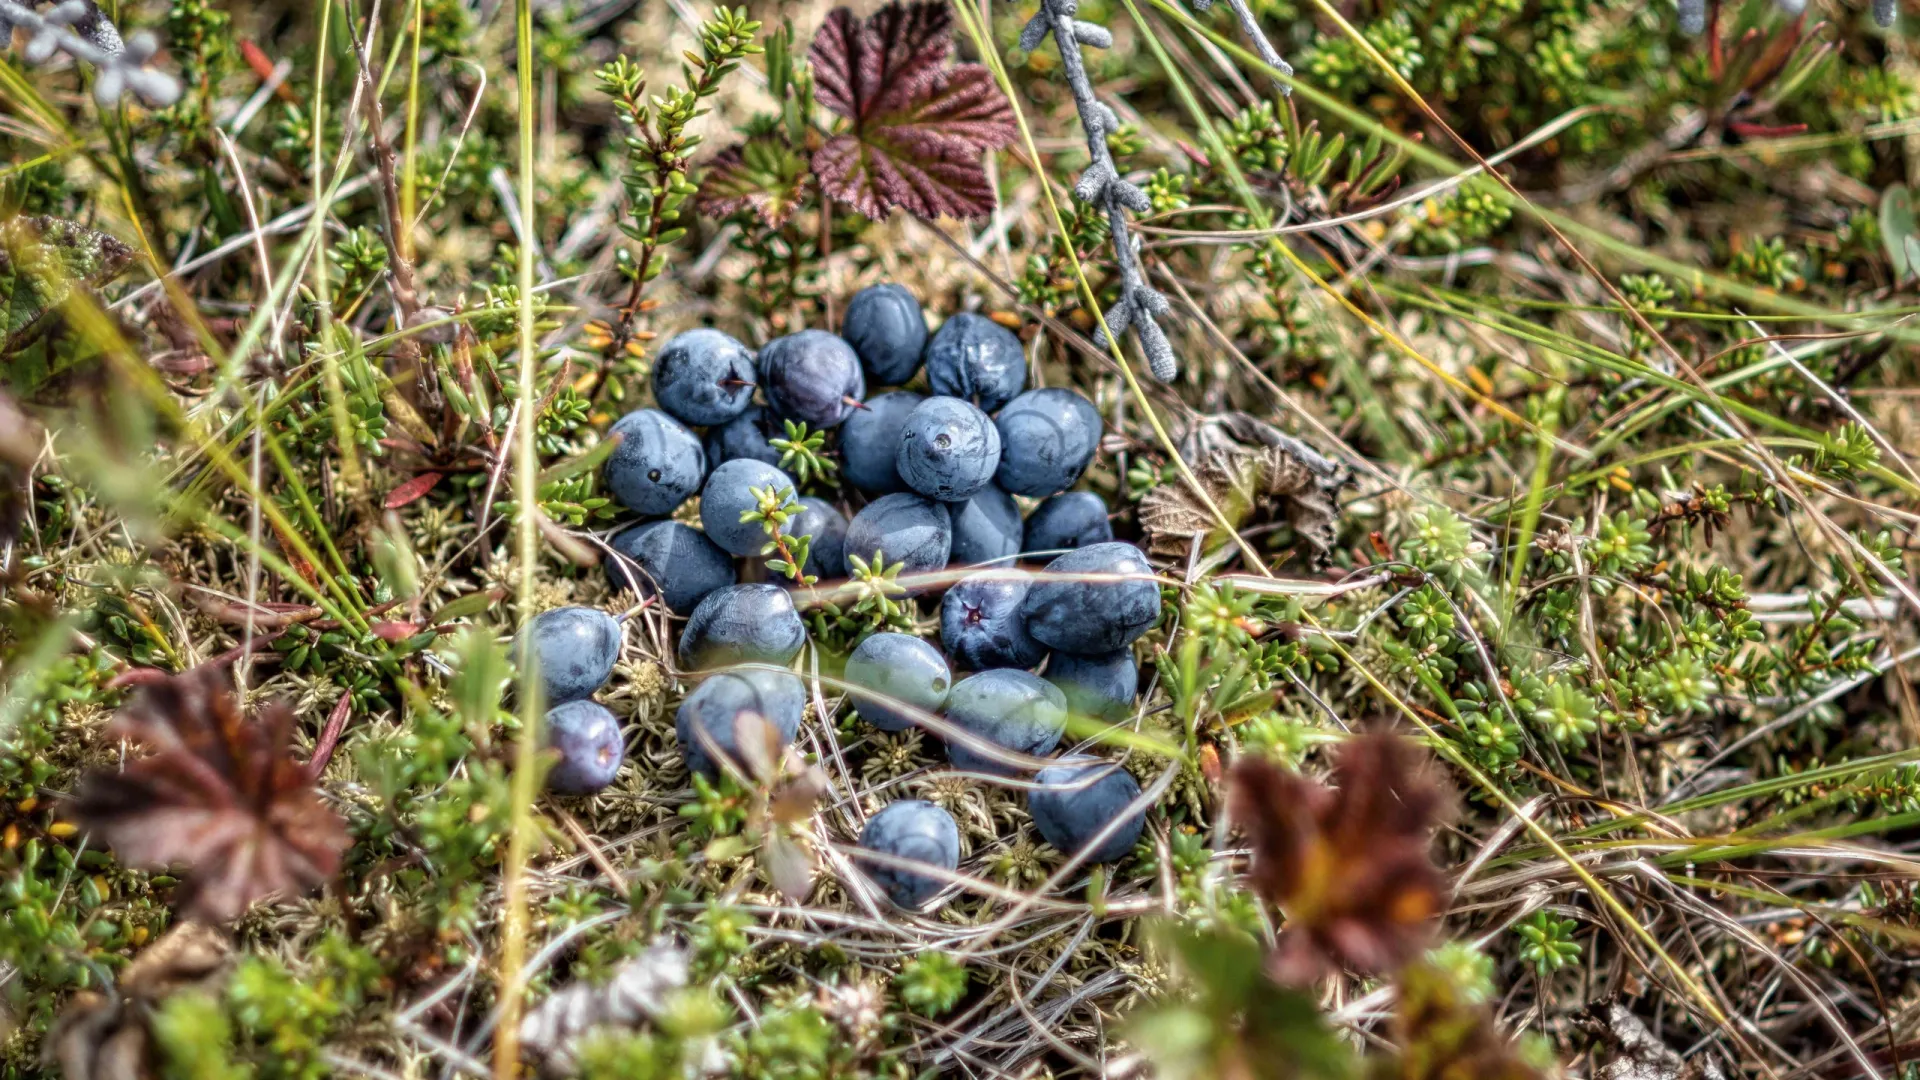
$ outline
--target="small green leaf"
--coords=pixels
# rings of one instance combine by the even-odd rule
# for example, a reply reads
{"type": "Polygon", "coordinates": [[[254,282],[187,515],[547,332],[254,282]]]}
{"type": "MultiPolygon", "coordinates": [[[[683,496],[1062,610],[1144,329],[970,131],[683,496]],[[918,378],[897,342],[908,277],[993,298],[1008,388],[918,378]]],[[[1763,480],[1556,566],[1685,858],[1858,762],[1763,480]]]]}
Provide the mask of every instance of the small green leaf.
{"type": "Polygon", "coordinates": [[[1880,209],[1880,221],[1883,237],[1896,281],[1903,281],[1908,277],[1920,273],[1920,231],[1916,227],[1916,216],[1911,193],[1905,185],[1890,186],[1883,194],[1880,209]]]}

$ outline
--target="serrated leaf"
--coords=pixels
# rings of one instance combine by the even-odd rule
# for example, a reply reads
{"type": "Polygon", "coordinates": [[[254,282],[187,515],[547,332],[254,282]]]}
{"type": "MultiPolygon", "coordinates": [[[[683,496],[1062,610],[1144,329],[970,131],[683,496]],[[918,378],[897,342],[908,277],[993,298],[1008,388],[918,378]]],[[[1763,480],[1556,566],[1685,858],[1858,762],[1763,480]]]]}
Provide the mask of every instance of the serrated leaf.
{"type": "Polygon", "coordinates": [[[1419,745],[1388,732],[1351,737],[1333,753],[1331,787],[1252,755],[1239,760],[1228,775],[1231,819],[1246,831],[1253,854],[1248,880],[1255,894],[1287,911],[1286,928],[1266,962],[1266,975],[1285,985],[1307,987],[1327,971],[1347,969],[1374,975],[1400,969],[1425,948],[1445,895],[1445,881],[1429,854],[1433,833],[1447,812],[1448,796],[1419,745]]]}
{"type": "Polygon", "coordinates": [[[1007,145],[1016,134],[1011,108],[983,65],[950,65],[950,12],[944,3],[894,4],[858,22],[846,7],[832,10],[810,47],[818,103],[851,122],[849,130],[832,137],[814,153],[811,164],[824,192],[871,218],[882,218],[895,206],[921,217],[982,217],[994,208],[993,192],[980,161],[981,153],[1007,145]]]}
{"type": "Polygon", "coordinates": [[[1909,275],[1920,274],[1920,229],[1916,225],[1916,216],[1911,193],[1905,185],[1892,185],[1883,194],[1880,209],[1880,221],[1883,238],[1893,269],[1896,281],[1904,281],[1909,275]]]}
{"type": "Polygon", "coordinates": [[[44,317],[69,297],[76,285],[95,289],[119,275],[133,259],[133,250],[112,236],[54,217],[22,216],[0,223],[0,356],[24,346],[41,328],[44,317]]]}
{"type": "Polygon", "coordinates": [[[333,876],[350,841],[344,823],[318,795],[306,764],[292,759],[295,714],[282,703],[245,717],[224,666],[205,665],[151,684],[117,715],[106,734],[145,746],[150,752],[119,766],[92,769],[63,811],[107,845],[129,866],[161,868],[180,862],[192,867],[185,894],[178,897],[184,914],[217,923],[235,919],[256,901],[273,897],[295,897],[320,886],[333,876]]]}
{"type": "Polygon", "coordinates": [[[797,211],[803,200],[811,177],[807,160],[792,148],[770,137],[759,136],[725,150],[713,160],[703,178],[695,204],[702,214],[720,218],[750,207],[769,228],[779,228],[797,211]]]}

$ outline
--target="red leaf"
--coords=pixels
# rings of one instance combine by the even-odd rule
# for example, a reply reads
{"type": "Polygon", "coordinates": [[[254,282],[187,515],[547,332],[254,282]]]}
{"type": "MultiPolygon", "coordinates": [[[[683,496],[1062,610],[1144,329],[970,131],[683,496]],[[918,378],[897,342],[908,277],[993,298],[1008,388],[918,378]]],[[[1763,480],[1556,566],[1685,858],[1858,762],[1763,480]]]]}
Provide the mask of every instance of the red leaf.
{"type": "Polygon", "coordinates": [[[850,129],[829,139],[813,156],[812,165],[825,193],[876,219],[898,206],[922,217],[982,217],[993,210],[993,194],[979,159],[983,152],[1007,145],[1016,133],[1011,108],[983,65],[950,65],[950,12],[944,3],[894,3],[858,23],[846,7],[831,11],[810,49],[819,103],[851,121],[850,129]]]}
{"type": "Polygon", "coordinates": [[[397,509],[416,501],[428,493],[444,478],[444,474],[437,472],[423,472],[392,490],[384,501],[383,506],[388,509],[397,509]]]}
{"type": "Polygon", "coordinates": [[[1444,895],[1444,881],[1428,855],[1432,835],[1448,800],[1416,745],[1392,734],[1369,734],[1352,738],[1334,752],[1332,788],[1254,757],[1237,761],[1230,776],[1231,816],[1247,832],[1254,853],[1249,880],[1257,895],[1284,908],[1288,920],[1269,963],[1269,972],[1282,983],[1305,984],[1337,965],[1370,975],[1388,972],[1416,957],[1426,944],[1444,895]]]}
{"type": "Polygon", "coordinates": [[[1808,125],[1803,123],[1770,126],[1741,121],[1730,121],[1727,125],[1728,131],[1742,139],[1786,137],[1803,133],[1808,130],[1808,125]]]}
{"type": "Polygon", "coordinates": [[[421,628],[419,624],[405,621],[383,621],[372,624],[369,629],[378,638],[391,642],[403,641],[419,633],[421,628]]]}
{"type": "Polygon", "coordinates": [[[270,706],[254,718],[243,717],[224,667],[203,666],[147,686],[107,729],[109,735],[135,741],[152,751],[119,769],[97,769],[87,776],[69,810],[74,819],[114,849],[126,865],[156,869],[183,862],[191,868],[182,894],[187,915],[215,921],[231,921],[257,900],[309,891],[332,876],[349,841],[343,822],[316,796],[306,767],[290,756],[295,717],[284,705],[270,706]]]}

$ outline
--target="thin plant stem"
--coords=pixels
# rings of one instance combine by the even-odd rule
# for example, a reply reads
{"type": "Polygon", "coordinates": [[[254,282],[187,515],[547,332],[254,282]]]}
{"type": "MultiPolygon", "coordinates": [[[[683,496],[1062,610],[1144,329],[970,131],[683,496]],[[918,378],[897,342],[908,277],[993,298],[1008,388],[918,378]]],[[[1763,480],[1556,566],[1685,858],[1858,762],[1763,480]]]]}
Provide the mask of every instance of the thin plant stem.
{"type": "MultiPolygon", "coordinates": [[[[519,121],[518,189],[520,216],[529,231],[518,246],[518,287],[519,372],[514,453],[518,575],[516,608],[523,623],[533,616],[537,556],[538,464],[535,449],[535,378],[539,369],[533,303],[535,276],[533,230],[536,224],[534,190],[535,139],[531,0],[515,0],[519,121]]],[[[500,1022],[495,1034],[493,1064],[495,1080],[512,1080],[518,1074],[521,979],[529,931],[526,870],[536,832],[532,812],[541,720],[539,686],[533,650],[528,650],[519,671],[520,724],[510,796],[511,823],[503,871],[503,933],[498,974],[500,1022]]]]}

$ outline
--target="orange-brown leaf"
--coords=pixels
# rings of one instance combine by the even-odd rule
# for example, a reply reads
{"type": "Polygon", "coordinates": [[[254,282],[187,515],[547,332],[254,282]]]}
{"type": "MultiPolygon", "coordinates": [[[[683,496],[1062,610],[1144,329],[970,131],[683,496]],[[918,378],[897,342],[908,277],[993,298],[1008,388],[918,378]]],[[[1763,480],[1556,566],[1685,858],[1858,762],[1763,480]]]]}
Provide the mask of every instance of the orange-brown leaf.
{"type": "Polygon", "coordinates": [[[1250,879],[1257,894],[1284,909],[1288,919],[1271,963],[1274,978],[1295,984],[1311,981],[1335,966],[1375,975],[1400,967],[1424,948],[1442,901],[1444,881],[1427,852],[1447,798],[1416,746],[1394,735],[1371,734],[1353,738],[1335,751],[1331,787],[1255,757],[1236,762],[1230,777],[1231,812],[1254,848],[1250,879]]]}
{"type": "Polygon", "coordinates": [[[157,869],[182,864],[188,869],[181,899],[185,913],[212,921],[232,920],[257,900],[301,894],[323,884],[336,870],[348,839],[343,823],[317,796],[305,765],[290,756],[294,716],[285,705],[272,705],[253,718],[243,717],[224,667],[205,666],[147,685],[109,726],[108,734],[136,742],[150,751],[118,771],[98,770],[84,778],[70,814],[132,866],[157,869]]]}
{"type": "Polygon", "coordinates": [[[386,496],[382,506],[387,509],[401,508],[412,503],[430,492],[445,476],[441,472],[430,471],[419,474],[398,486],[386,496]]]}
{"type": "Polygon", "coordinates": [[[824,193],[877,220],[897,206],[921,217],[981,218],[993,210],[995,196],[980,160],[983,153],[1009,144],[1017,133],[1011,107],[984,65],[950,64],[951,13],[944,2],[886,5],[860,21],[846,8],[834,8],[814,38],[809,54],[816,80],[816,99],[822,106],[850,121],[845,130],[833,136],[812,155],[812,166],[824,193]]]}

